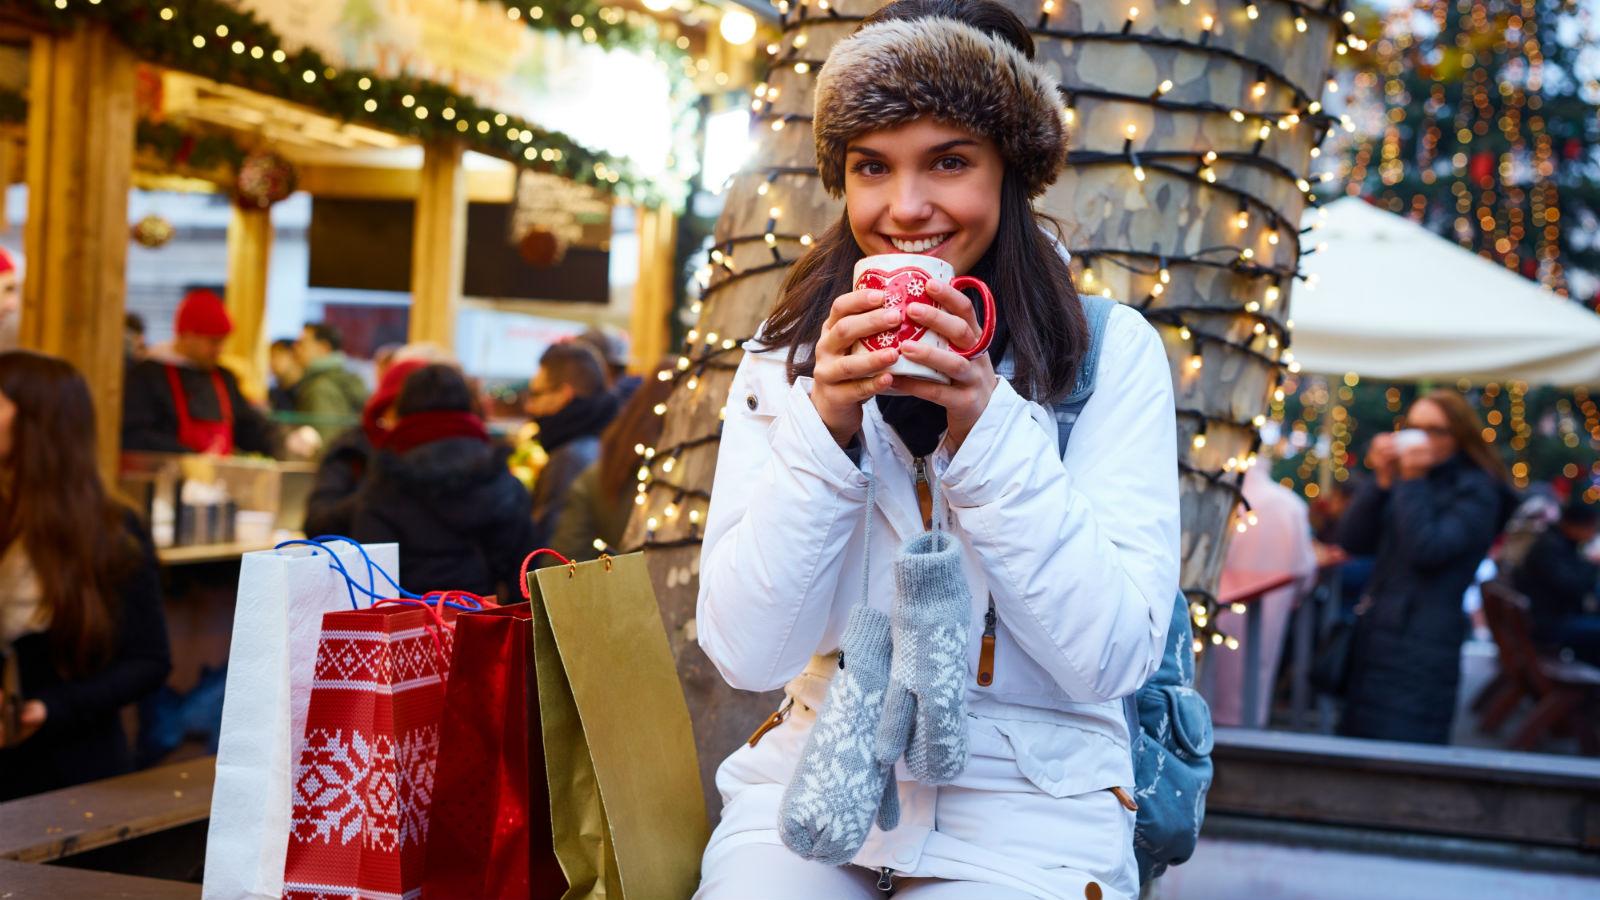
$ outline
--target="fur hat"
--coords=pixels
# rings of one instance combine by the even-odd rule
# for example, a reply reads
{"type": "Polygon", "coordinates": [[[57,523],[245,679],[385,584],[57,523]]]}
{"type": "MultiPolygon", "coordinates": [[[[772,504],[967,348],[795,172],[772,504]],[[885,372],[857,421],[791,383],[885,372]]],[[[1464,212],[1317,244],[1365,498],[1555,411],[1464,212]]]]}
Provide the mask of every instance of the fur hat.
{"type": "Polygon", "coordinates": [[[964,23],[943,16],[870,23],[834,46],[817,78],[813,127],[818,167],[825,188],[836,198],[843,195],[846,146],[851,139],[874,130],[898,126],[926,115],[993,139],[1008,167],[1021,179],[1030,198],[1040,195],[1056,178],[1065,160],[1066,140],[1056,79],[1011,44],[964,23]]]}

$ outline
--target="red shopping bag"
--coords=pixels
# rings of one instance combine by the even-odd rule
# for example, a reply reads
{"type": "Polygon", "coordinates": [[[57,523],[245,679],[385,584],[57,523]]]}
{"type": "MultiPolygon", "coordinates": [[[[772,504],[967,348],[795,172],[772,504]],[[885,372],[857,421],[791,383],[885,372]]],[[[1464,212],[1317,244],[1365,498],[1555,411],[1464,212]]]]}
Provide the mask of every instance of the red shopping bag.
{"type": "Polygon", "coordinates": [[[283,894],[285,900],[354,900],[416,896],[422,873],[451,637],[437,611],[412,603],[324,614],[302,748],[293,776],[291,815],[283,894]]]}
{"type": "Polygon", "coordinates": [[[422,892],[423,900],[482,900],[486,898],[560,899],[567,886],[554,852],[547,782],[545,776],[530,644],[532,627],[529,603],[461,613],[455,620],[454,658],[442,722],[422,892]]]}

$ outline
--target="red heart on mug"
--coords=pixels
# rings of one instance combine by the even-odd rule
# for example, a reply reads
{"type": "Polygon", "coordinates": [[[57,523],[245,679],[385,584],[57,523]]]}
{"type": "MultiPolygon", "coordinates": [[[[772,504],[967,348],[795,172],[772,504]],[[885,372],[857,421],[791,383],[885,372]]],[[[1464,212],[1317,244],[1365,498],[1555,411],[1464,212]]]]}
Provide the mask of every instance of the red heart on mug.
{"type": "MultiPolygon", "coordinates": [[[[886,294],[884,308],[903,308],[909,303],[931,303],[926,296],[926,285],[932,276],[920,268],[908,266],[886,273],[878,269],[868,269],[857,279],[856,290],[883,290],[886,294]]],[[[869,352],[896,347],[905,341],[919,340],[926,332],[926,327],[915,325],[907,316],[897,329],[888,330],[865,338],[862,342],[869,352]]]]}

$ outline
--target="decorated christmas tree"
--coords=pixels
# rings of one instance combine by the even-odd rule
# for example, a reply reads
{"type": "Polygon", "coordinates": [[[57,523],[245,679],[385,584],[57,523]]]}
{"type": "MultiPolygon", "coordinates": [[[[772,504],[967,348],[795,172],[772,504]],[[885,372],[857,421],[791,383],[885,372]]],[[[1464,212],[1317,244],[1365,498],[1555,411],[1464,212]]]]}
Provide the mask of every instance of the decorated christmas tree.
{"type": "Polygon", "coordinates": [[[1600,86],[1589,14],[1573,0],[1420,0],[1384,19],[1383,34],[1371,42],[1372,66],[1355,78],[1357,121],[1366,125],[1350,157],[1346,191],[1378,202],[1556,291],[1593,306],[1600,300],[1594,273],[1600,273],[1600,163],[1595,150],[1600,138],[1600,86]]]}

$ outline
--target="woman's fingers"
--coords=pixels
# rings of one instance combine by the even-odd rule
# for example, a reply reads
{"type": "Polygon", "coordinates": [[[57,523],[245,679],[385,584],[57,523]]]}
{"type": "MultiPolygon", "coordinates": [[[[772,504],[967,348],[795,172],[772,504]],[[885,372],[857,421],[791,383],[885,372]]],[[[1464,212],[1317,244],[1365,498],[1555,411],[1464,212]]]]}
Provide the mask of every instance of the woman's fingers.
{"type": "Polygon", "coordinates": [[[816,381],[832,384],[870,377],[883,372],[899,358],[901,352],[897,348],[835,356],[819,360],[812,375],[816,381]]]}
{"type": "Polygon", "coordinates": [[[942,282],[929,282],[927,286],[927,296],[934,304],[912,304],[910,314],[913,321],[929,328],[944,337],[952,346],[967,347],[977,342],[982,332],[976,320],[974,308],[969,298],[961,292],[942,282]]]}
{"type": "Polygon", "coordinates": [[[884,303],[886,293],[881,290],[858,290],[839,296],[832,304],[829,315],[824,324],[824,331],[846,317],[881,308],[884,303]]]}
{"type": "Polygon", "coordinates": [[[918,341],[908,341],[901,344],[901,353],[909,360],[929,367],[949,377],[956,383],[964,383],[972,379],[972,361],[950,350],[937,348],[918,341]]]}
{"type": "Polygon", "coordinates": [[[828,351],[842,356],[851,353],[856,342],[882,332],[898,328],[903,320],[903,313],[901,307],[881,308],[841,318],[824,330],[828,351]]]}

